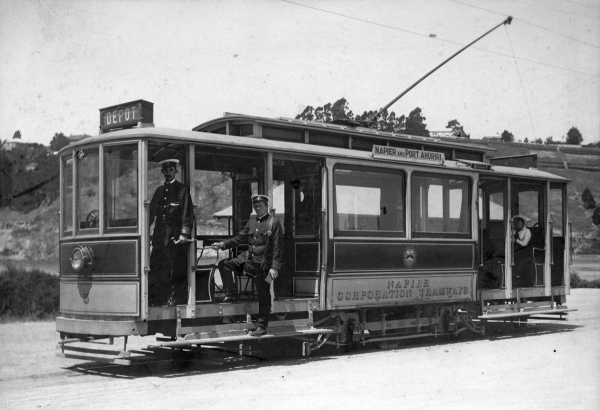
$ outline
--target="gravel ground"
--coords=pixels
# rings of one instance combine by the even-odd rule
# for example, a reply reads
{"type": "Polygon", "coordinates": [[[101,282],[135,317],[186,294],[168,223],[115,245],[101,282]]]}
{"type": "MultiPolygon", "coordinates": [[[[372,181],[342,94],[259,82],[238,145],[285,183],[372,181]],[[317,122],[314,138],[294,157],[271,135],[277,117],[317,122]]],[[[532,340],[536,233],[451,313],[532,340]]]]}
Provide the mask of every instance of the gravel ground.
{"type": "MultiPolygon", "coordinates": [[[[328,348],[303,359],[298,345],[279,342],[261,344],[266,360],[248,359],[220,366],[192,362],[166,361],[128,367],[89,363],[55,356],[58,337],[52,322],[0,324],[0,409],[173,409],[192,408],[237,409],[249,407],[267,409],[360,409],[383,408],[432,409],[600,409],[600,289],[574,289],[569,299],[568,306],[579,310],[570,314],[569,322],[541,322],[509,332],[506,328],[488,332],[484,337],[461,333],[459,341],[451,341],[446,337],[406,343],[395,349],[379,350],[372,345],[349,352],[328,348]]],[[[154,339],[137,337],[130,340],[129,348],[141,348],[153,343],[154,339]]]]}

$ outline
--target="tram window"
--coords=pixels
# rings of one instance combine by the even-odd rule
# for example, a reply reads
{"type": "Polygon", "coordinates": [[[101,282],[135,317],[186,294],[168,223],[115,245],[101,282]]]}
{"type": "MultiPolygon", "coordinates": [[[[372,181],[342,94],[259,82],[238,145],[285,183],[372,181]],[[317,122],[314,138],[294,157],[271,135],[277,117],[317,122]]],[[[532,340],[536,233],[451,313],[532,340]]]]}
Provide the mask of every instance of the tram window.
{"type": "Polygon", "coordinates": [[[105,148],[105,164],[104,168],[105,176],[105,227],[108,233],[113,232],[137,232],[138,206],[138,144],[129,144],[122,146],[109,146],[105,148]]]}
{"type": "MultiPolygon", "coordinates": [[[[230,235],[238,232],[231,232],[232,204],[232,182],[231,175],[225,172],[199,169],[195,169],[194,174],[195,197],[192,202],[201,205],[196,207],[196,221],[198,234],[223,235],[230,235]]],[[[198,161],[198,156],[197,154],[196,165],[200,165],[198,161]]]]}
{"type": "Polygon", "coordinates": [[[528,219],[525,224],[531,234],[531,238],[528,245],[542,248],[546,245],[545,236],[545,211],[546,202],[544,199],[546,182],[538,181],[533,181],[513,180],[511,186],[511,213],[513,216],[519,214],[523,215],[528,219]]]}
{"type": "Polygon", "coordinates": [[[244,136],[253,135],[253,125],[251,124],[235,124],[231,126],[231,132],[230,130],[231,135],[238,136],[244,136]]]}
{"type": "Polygon", "coordinates": [[[420,144],[408,143],[401,141],[389,141],[389,146],[391,147],[400,148],[404,148],[418,150],[420,150],[424,147],[420,144]]]}
{"type": "Polygon", "coordinates": [[[351,144],[352,142],[352,149],[366,151],[372,151],[373,145],[377,145],[386,146],[388,141],[384,140],[380,140],[368,138],[352,137],[351,144]]]}
{"type": "Polygon", "coordinates": [[[336,236],[346,235],[353,236],[362,236],[366,234],[390,236],[404,236],[405,215],[404,210],[404,175],[401,171],[393,170],[383,170],[354,166],[339,166],[334,169],[335,199],[335,207],[334,230],[336,236]]]}
{"type": "Polygon", "coordinates": [[[237,234],[245,225],[249,216],[253,211],[250,196],[263,192],[260,183],[264,174],[264,160],[263,153],[232,149],[222,150],[198,144],[195,148],[195,170],[192,176],[195,189],[195,196],[192,200],[198,205],[195,210],[198,235],[216,235],[237,234]]]}
{"type": "Polygon", "coordinates": [[[564,185],[562,184],[551,183],[550,189],[549,202],[550,214],[553,230],[553,237],[564,237],[563,228],[563,201],[564,185]]]}
{"type": "Polygon", "coordinates": [[[439,147],[435,147],[434,146],[430,147],[425,148],[430,151],[435,152],[443,153],[446,160],[450,160],[453,159],[453,150],[451,149],[447,149],[439,147]]]}
{"type": "Polygon", "coordinates": [[[62,182],[63,196],[62,194],[63,200],[62,206],[63,211],[61,214],[63,235],[72,235],[73,227],[73,163],[72,152],[69,152],[69,155],[66,155],[61,158],[63,166],[62,182]]]}
{"type": "Polygon", "coordinates": [[[477,152],[465,151],[456,150],[455,153],[455,159],[460,159],[464,160],[473,161],[483,162],[483,154],[477,152]]]}
{"type": "Polygon", "coordinates": [[[315,132],[309,132],[309,144],[314,145],[334,147],[341,148],[349,148],[349,138],[347,135],[319,133],[315,132]]]}
{"type": "Polygon", "coordinates": [[[412,187],[411,191],[412,203],[412,232],[414,237],[471,238],[471,233],[470,180],[466,177],[458,176],[449,176],[416,172],[412,176],[412,187]]]}
{"type": "Polygon", "coordinates": [[[490,202],[489,205],[489,214],[490,220],[495,221],[504,221],[504,192],[496,192],[498,193],[493,193],[489,195],[490,202]]]}
{"type": "Polygon", "coordinates": [[[300,130],[291,129],[275,128],[276,127],[263,126],[262,128],[263,138],[273,140],[285,141],[294,142],[304,142],[304,131],[300,130]]]}
{"type": "Polygon", "coordinates": [[[77,212],[79,224],[79,230],[88,233],[97,233],[99,221],[99,148],[93,148],[77,151],[75,154],[77,168],[77,212]]]}

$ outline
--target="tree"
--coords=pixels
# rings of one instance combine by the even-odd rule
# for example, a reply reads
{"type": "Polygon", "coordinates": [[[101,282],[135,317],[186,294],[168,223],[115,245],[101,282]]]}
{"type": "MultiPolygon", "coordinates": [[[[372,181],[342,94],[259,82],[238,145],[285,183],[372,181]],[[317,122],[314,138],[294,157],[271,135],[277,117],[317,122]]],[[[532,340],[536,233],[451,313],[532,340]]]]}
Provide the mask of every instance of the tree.
{"type": "Polygon", "coordinates": [[[529,143],[529,141],[527,137],[526,137],[524,141],[524,143],[529,143]]]}
{"type": "Polygon", "coordinates": [[[582,192],[581,196],[581,200],[585,209],[591,209],[596,208],[596,203],[592,193],[591,192],[588,186],[582,192]]]}
{"type": "Polygon", "coordinates": [[[543,139],[542,141],[541,137],[533,141],[533,143],[539,144],[543,144],[543,139]]]}
{"type": "Polygon", "coordinates": [[[311,106],[307,106],[302,113],[297,115],[295,119],[307,120],[308,121],[331,122],[335,119],[354,119],[353,112],[349,110],[347,101],[345,98],[341,98],[334,103],[335,104],[328,103],[321,107],[315,108],[311,106]]]}
{"type": "Polygon", "coordinates": [[[55,133],[55,134],[50,143],[50,149],[54,151],[58,151],[64,147],[68,145],[69,145],[70,141],[67,137],[66,138],[62,132],[60,133],[55,133]]]}
{"type": "Polygon", "coordinates": [[[418,107],[411,111],[406,119],[404,132],[407,134],[412,135],[429,137],[429,132],[425,123],[423,122],[427,119],[421,115],[422,110],[418,107]]]}
{"type": "Polygon", "coordinates": [[[596,207],[592,215],[592,221],[596,226],[600,226],[600,207],[596,207]]]}
{"type": "Polygon", "coordinates": [[[514,140],[514,135],[510,132],[506,130],[504,130],[501,135],[501,140],[505,142],[513,142],[514,140]]]}
{"type": "Polygon", "coordinates": [[[459,121],[455,119],[450,121],[449,121],[446,127],[447,128],[451,128],[454,136],[459,137],[470,139],[470,134],[467,134],[464,130],[463,126],[458,122],[459,121]]]}
{"type": "Polygon", "coordinates": [[[554,144],[553,138],[554,137],[550,136],[546,138],[545,143],[547,145],[554,144]]]}
{"type": "MultiPolygon", "coordinates": [[[[319,107],[307,106],[300,114],[296,115],[295,119],[310,121],[331,122],[336,119],[346,119],[360,122],[369,120],[380,110],[370,110],[356,115],[349,108],[348,102],[344,97],[332,104],[328,103],[319,107]]],[[[410,121],[403,115],[397,116],[395,112],[389,112],[386,108],[379,116],[377,120],[373,122],[372,128],[383,131],[403,133],[408,133],[412,135],[416,135],[429,136],[429,132],[423,122],[426,118],[421,115],[421,109],[418,107],[409,114],[410,121]]]]}
{"type": "Polygon", "coordinates": [[[21,139],[21,134],[20,130],[18,130],[16,131],[15,132],[13,136],[13,139],[21,139]]]}
{"type": "Polygon", "coordinates": [[[571,127],[567,134],[566,144],[575,145],[580,145],[583,141],[583,137],[579,130],[575,127],[571,127]]]}

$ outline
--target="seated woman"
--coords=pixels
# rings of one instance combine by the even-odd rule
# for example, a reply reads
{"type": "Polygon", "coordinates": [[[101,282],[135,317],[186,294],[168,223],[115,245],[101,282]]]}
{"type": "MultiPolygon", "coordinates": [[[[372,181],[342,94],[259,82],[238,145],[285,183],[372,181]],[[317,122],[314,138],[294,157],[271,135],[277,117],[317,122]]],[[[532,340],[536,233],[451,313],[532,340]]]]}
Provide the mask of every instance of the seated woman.
{"type": "Polygon", "coordinates": [[[531,239],[531,232],[526,226],[526,222],[530,219],[525,216],[520,214],[514,216],[512,219],[513,227],[512,232],[513,236],[514,256],[513,287],[533,287],[534,275],[532,264],[532,253],[530,247],[529,247],[531,239]]]}

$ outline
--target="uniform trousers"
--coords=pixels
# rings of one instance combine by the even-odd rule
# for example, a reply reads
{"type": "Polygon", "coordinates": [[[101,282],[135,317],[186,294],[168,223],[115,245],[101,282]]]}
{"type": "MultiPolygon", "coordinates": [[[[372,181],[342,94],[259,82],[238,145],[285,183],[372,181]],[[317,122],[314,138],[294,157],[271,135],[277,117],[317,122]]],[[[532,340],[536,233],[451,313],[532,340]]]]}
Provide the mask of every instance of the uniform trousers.
{"type": "Polygon", "coordinates": [[[168,245],[159,250],[153,248],[150,259],[149,288],[149,302],[151,306],[159,306],[166,305],[170,299],[174,300],[177,304],[183,304],[187,303],[187,256],[188,246],[184,244],[174,244],[171,240],[168,245]]]}
{"type": "MultiPolygon", "coordinates": [[[[258,326],[268,327],[271,308],[271,301],[270,284],[264,280],[268,274],[268,270],[261,269],[254,281],[258,296],[259,308],[257,319],[258,326]]],[[[227,296],[233,297],[237,296],[237,287],[234,281],[235,274],[242,274],[246,258],[244,252],[236,257],[219,263],[219,269],[221,273],[221,277],[223,282],[223,287],[227,296]]]]}

